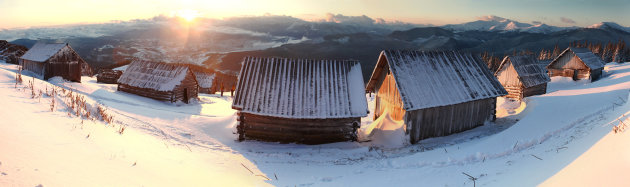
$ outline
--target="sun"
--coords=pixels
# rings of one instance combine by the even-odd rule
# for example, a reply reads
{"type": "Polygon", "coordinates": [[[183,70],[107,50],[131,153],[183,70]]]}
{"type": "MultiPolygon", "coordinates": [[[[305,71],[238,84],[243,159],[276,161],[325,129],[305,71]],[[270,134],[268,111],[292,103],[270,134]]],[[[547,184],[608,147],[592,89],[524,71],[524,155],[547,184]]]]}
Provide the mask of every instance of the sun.
{"type": "Polygon", "coordinates": [[[175,15],[178,17],[182,18],[187,21],[190,22],[192,21],[199,16],[199,12],[195,10],[185,9],[187,10],[181,10],[177,11],[175,15]]]}

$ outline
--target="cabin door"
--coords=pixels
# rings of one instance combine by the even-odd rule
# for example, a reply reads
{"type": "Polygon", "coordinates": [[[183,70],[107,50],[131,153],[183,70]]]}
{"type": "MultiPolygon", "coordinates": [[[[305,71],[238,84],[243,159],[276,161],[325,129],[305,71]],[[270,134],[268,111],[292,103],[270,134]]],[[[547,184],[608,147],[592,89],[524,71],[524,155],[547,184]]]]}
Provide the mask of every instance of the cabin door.
{"type": "Polygon", "coordinates": [[[189,97],[188,94],[188,88],[184,88],[183,93],[184,103],[187,103],[188,104],[189,97]]]}
{"type": "Polygon", "coordinates": [[[574,81],[577,81],[578,80],[579,70],[574,70],[573,72],[573,76],[572,77],[574,81]]]}

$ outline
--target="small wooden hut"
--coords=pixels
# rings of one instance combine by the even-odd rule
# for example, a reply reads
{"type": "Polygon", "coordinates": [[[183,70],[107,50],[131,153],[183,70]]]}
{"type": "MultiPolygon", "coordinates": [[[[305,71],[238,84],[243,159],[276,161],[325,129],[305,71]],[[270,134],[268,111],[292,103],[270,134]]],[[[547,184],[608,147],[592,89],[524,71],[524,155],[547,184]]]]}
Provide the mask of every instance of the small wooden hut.
{"type": "Polygon", "coordinates": [[[198,82],[199,86],[198,91],[199,89],[199,93],[214,94],[213,89],[212,90],[214,81],[215,75],[216,74],[207,72],[199,71],[193,71],[193,72],[195,75],[196,79],[198,82]]]}
{"type": "Polygon", "coordinates": [[[118,90],[158,100],[174,102],[181,101],[188,103],[189,99],[198,97],[198,84],[196,79],[189,67],[181,64],[162,63],[139,60],[136,60],[131,63],[118,80],[118,90]]]}
{"type": "Polygon", "coordinates": [[[591,81],[595,81],[601,78],[603,69],[606,64],[601,59],[592,53],[589,49],[585,48],[578,48],[570,47],[565,50],[549,64],[546,68],[548,69],[549,77],[558,76],[571,77],[575,80],[586,79],[590,79],[591,81]]]}
{"type": "Polygon", "coordinates": [[[118,79],[120,78],[123,72],[123,71],[118,70],[106,69],[101,69],[97,75],[97,82],[109,84],[117,84],[118,79]]]}
{"type": "Polygon", "coordinates": [[[19,64],[19,61],[20,57],[24,55],[28,50],[29,49],[21,45],[18,45],[10,43],[5,40],[0,40],[0,60],[2,60],[8,63],[15,64],[19,64]]]}
{"type": "Polygon", "coordinates": [[[81,75],[92,76],[92,71],[88,64],[66,43],[64,44],[55,44],[37,43],[21,57],[21,64],[24,70],[27,70],[39,75],[46,80],[55,76],[60,76],[67,80],[81,82],[81,75]]]}
{"type": "Polygon", "coordinates": [[[238,111],[238,126],[239,140],[254,139],[267,141],[294,142],[309,144],[317,144],[352,140],[356,140],[356,132],[360,125],[361,117],[366,116],[368,112],[360,63],[356,61],[338,60],[318,60],[277,58],[273,57],[267,58],[248,57],[244,61],[239,76],[232,107],[238,111]]]}
{"type": "Polygon", "coordinates": [[[507,95],[505,90],[480,58],[471,54],[464,54],[452,51],[446,52],[433,52],[402,50],[386,50],[381,53],[371,77],[366,87],[366,91],[376,93],[374,114],[376,119],[387,111],[393,120],[404,120],[406,134],[409,134],[411,143],[415,143],[420,140],[432,137],[443,136],[467,130],[482,125],[486,121],[495,119],[496,103],[496,97],[507,95]]]}
{"type": "Polygon", "coordinates": [[[550,80],[546,72],[546,69],[540,65],[536,58],[526,55],[519,56],[506,56],[499,66],[498,70],[494,74],[509,94],[506,97],[518,100],[528,96],[544,94],[546,93],[547,84],[550,80]]]}

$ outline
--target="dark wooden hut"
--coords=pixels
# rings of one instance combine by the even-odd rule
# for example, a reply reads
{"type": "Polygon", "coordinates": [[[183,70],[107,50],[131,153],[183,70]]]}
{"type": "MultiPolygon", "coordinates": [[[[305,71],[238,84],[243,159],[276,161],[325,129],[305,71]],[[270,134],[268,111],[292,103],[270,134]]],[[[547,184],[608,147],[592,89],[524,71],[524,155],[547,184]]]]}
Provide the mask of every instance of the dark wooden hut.
{"type": "Polygon", "coordinates": [[[239,140],[248,139],[254,139],[267,141],[294,142],[309,144],[317,144],[352,140],[356,140],[356,132],[360,125],[361,117],[366,116],[368,111],[360,63],[356,61],[338,60],[312,60],[308,59],[266,58],[246,57],[244,61],[239,76],[232,107],[238,111],[238,126],[239,140]]]}
{"type": "Polygon", "coordinates": [[[198,84],[194,75],[187,65],[164,63],[136,60],[131,63],[118,80],[118,90],[158,100],[171,102],[182,101],[186,103],[192,98],[197,98],[198,94],[198,84]]]}
{"type": "Polygon", "coordinates": [[[20,57],[24,55],[28,50],[29,49],[21,45],[18,45],[10,43],[5,40],[0,40],[0,60],[2,60],[8,63],[15,64],[19,64],[19,61],[20,57]]]}
{"type": "Polygon", "coordinates": [[[526,55],[520,56],[506,56],[499,66],[498,70],[494,74],[509,94],[505,97],[520,100],[525,97],[536,95],[545,94],[546,92],[547,84],[550,80],[544,67],[540,65],[536,58],[526,55]]]}
{"type": "Polygon", "coordinates": [[[202,71],[194,71],[193,69],[193,72],[198,82],[199,88],[198,87],[199,93],[214,94],[213,86],[215,75],[216,74],[202,71]]]}
{"type": "Polygon", "coordinates": [[[40,76],[46,80],[55,76],[60,76],[67,80],[81,82],[81,75],[92,76],[92,71],[88,64],[66,43],[64,44],[55,44],[37,43],[21,57],[21,64],[24,70],[30,71],[40,76]]]}
{"type": "Polygon", "coordinates": [[[118,79],[120,78],[123,72],[123,71],[118,70],[106,69],[101,69],[97,75],[97,82],[111,84],[117,84],[118,79]]]}
{"type": "Polygon", "coordinates": [[[405,132],[409,134],[411,143],[427,138],[448,135],[476,127],[489,120],[495,120],[496,102],[496,97],[507,95],[505,90],[480,58],[471,54],[464,54],[452,51],[446,52],[433,52],[398,50],[386,50],[381,53],[371,77],[366,87],[366,91],[376,93],[374,114],[376,119],[387,111],[393,120],[403,120],[406,127],[405,132]]]}
{"type": "Polygon", "coordinates": [[[565,50],[557,57],[546,67],[548,71],[550,77],[557,76],[571,77],[575,80],[586,79],[590,79],[591,81],[595,81],[601,78],[603,69],[606,64],[601,59],[592,53],[589,49],[585,48],[578,48],[570,47],[565,50]]]}

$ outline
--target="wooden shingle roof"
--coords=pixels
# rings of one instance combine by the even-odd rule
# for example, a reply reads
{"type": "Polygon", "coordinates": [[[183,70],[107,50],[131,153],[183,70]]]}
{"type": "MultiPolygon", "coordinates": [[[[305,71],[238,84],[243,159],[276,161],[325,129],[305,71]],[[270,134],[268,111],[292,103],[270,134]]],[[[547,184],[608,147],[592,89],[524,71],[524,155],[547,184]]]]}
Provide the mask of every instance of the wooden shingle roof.
{"type": "Polygon", "coordinates": [[[278,117],[300,119],[316,119],[362,117],[367,115],[367,105],[360,63],[356,61],[340,60],[327,60],[293,59],[272,57],[268,58],[248,57],[244,59],[239,76],[232,108],[238,109],[242,112],[260,115],[278,117]]]}
{"type": "Polygon", "coordinates": [[[456,104],[476,100],[508,95],[503,87],[490,71],[481,59],[471,54],[463,54],[455,51],[433,52],[410,50],[384,50],[378,59],[385,58],[385,60],[379,60],[377,64],[370,80],[366,88],[368,90],[374,90],[381,73],[386,73],[386,67],[390,70],[394,77],[403,103],[403,107],[406,111],[456,104]]]}
{"type": "Polygon", "coordinates": [[[506,56],[501,63],[495,75],[496,76],[503,68],[511,63],[517,73],[520,80],[523,84],[527,88],[549,82],[550,80],[546,72],[546,70],[534,57],[526,55],[521,55],[519,56],[506,56]]]}

